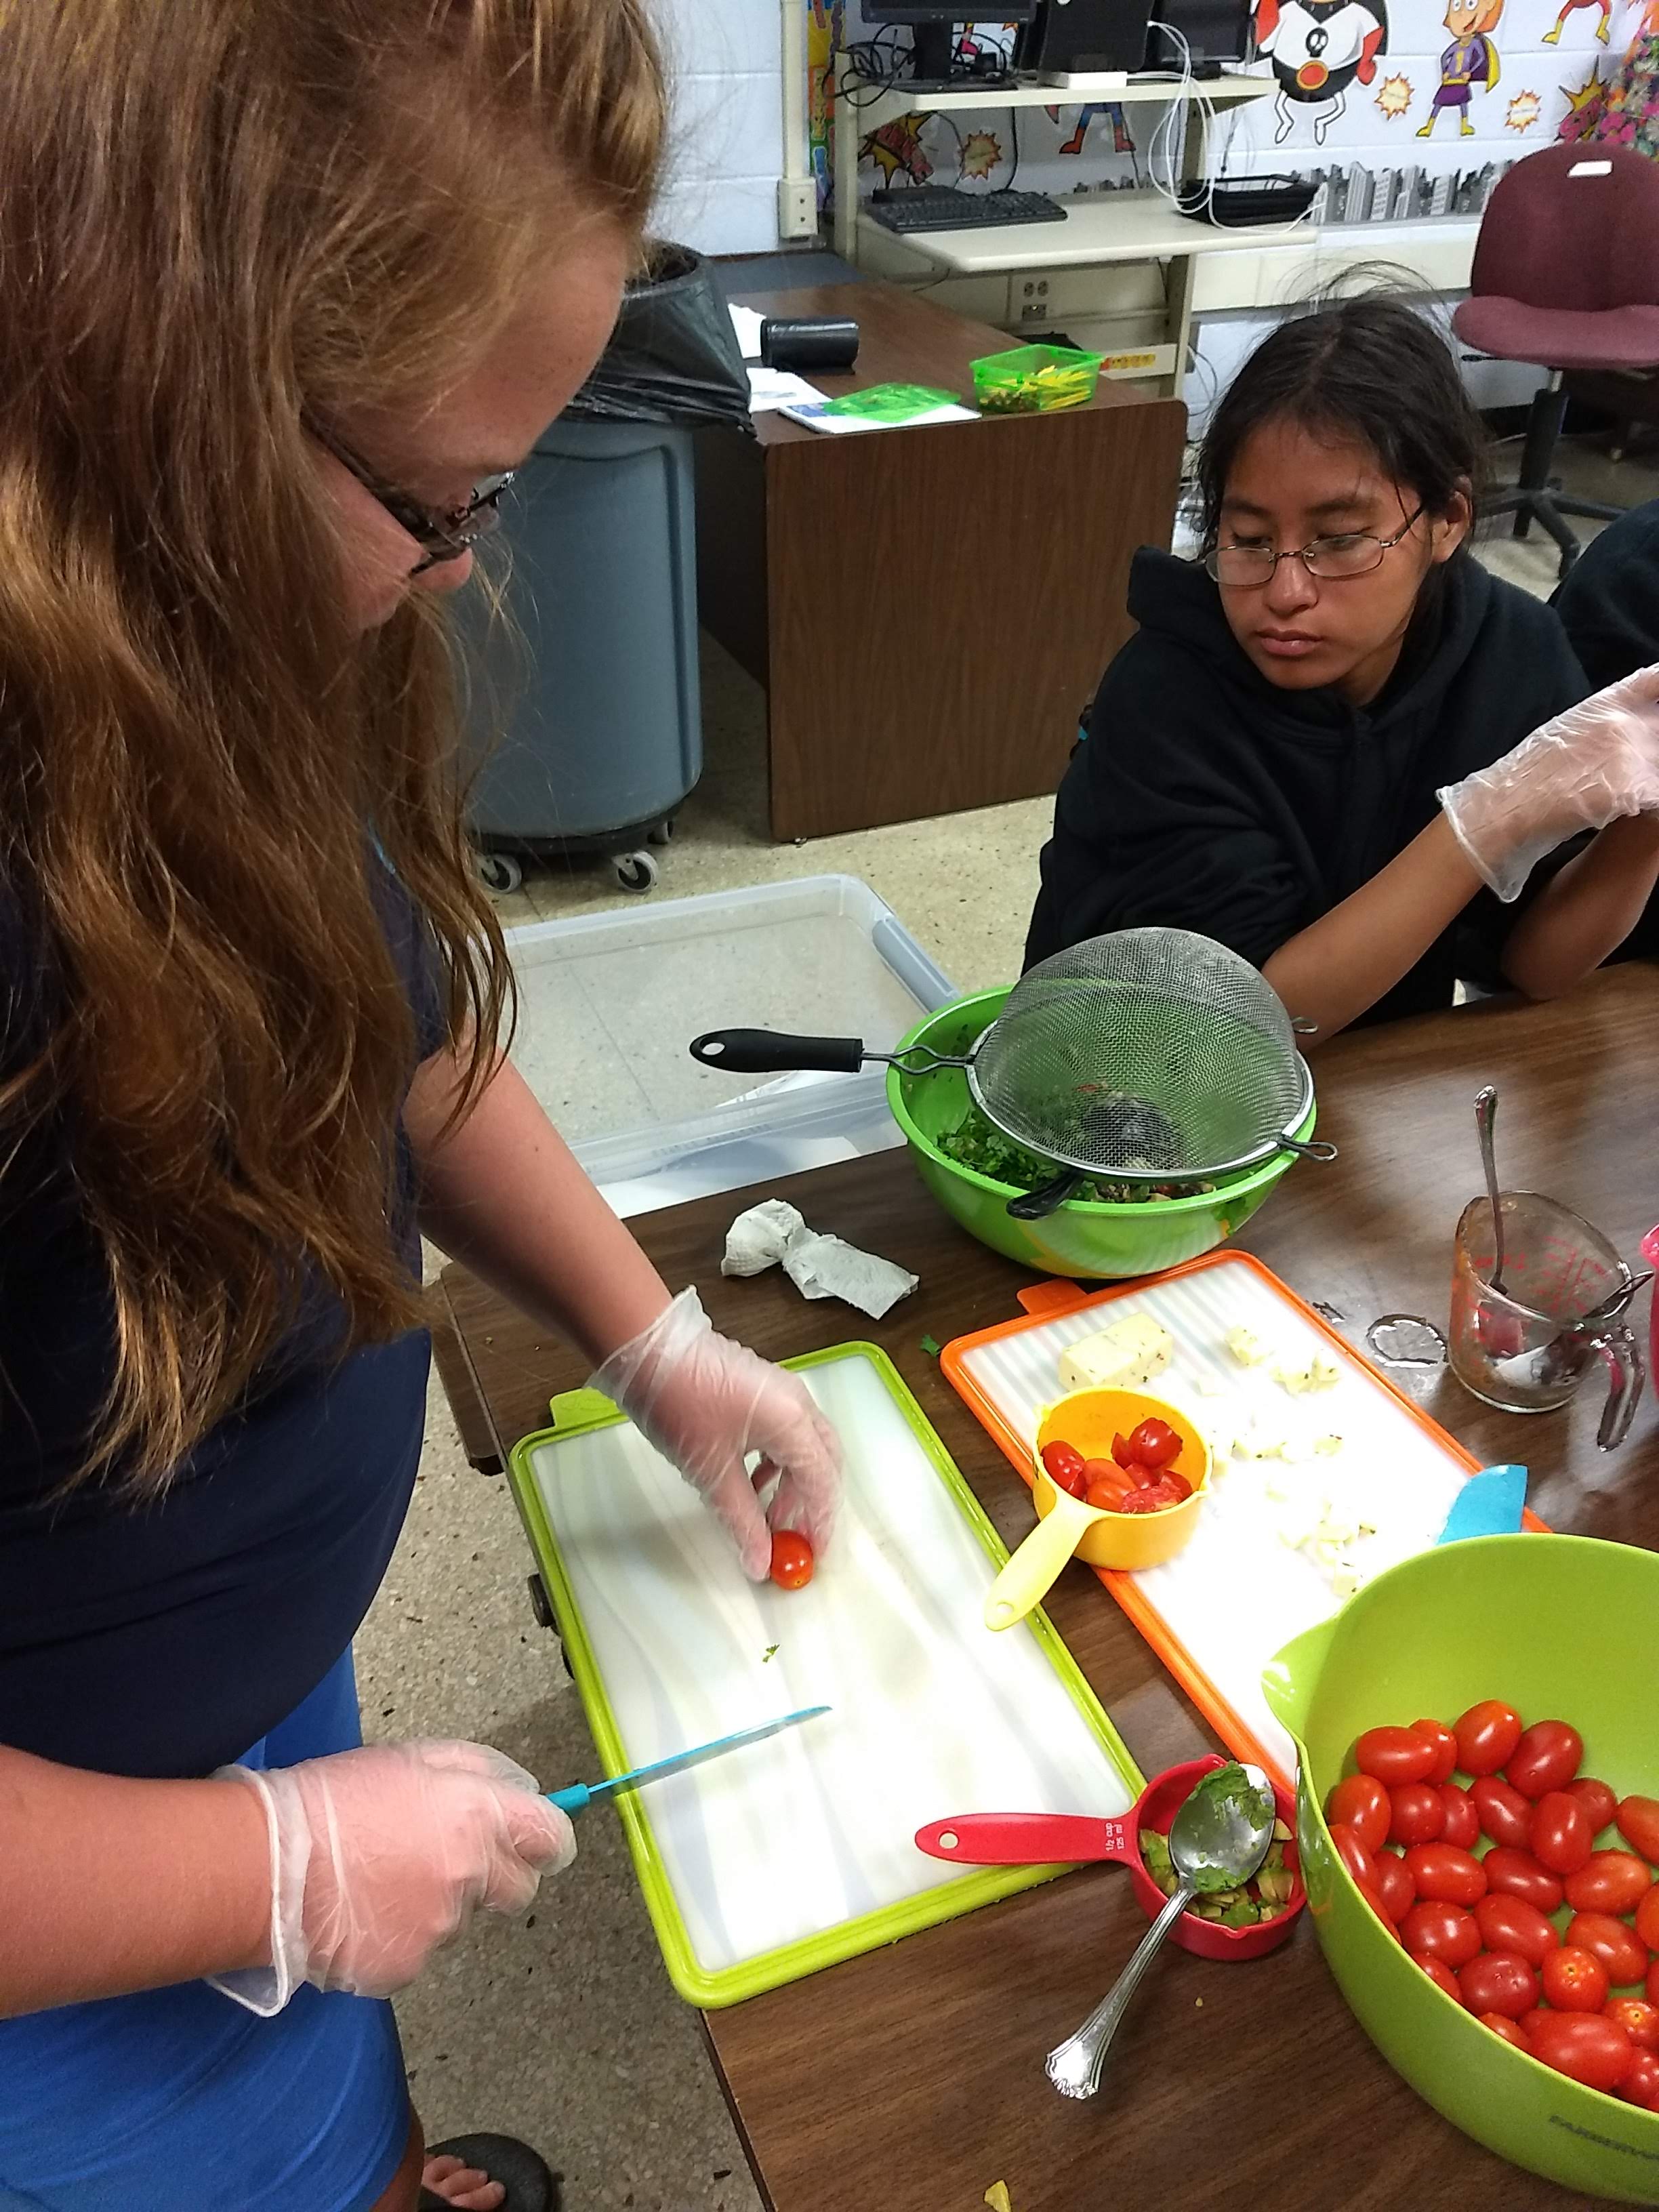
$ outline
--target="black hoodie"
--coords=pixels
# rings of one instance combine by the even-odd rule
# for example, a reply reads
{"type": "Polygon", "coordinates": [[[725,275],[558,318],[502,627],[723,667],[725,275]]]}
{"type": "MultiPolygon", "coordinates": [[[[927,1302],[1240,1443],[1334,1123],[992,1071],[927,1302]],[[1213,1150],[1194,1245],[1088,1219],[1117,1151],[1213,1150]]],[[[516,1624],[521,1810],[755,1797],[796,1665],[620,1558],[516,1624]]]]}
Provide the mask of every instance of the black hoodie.
{"type": "MultiPolygon", "coordinates": [[[[1588,688],[1554,611],[1459,554],[1420,605],[1395,672],[1376,702],[1357,709],[1330,688],[1299,693],[1273,685],[1255,668],[1228,628],[1216,586],[1200,566],[1145,548],[1132,565],[1127,610],[1141,627],[1107,668],[1082,742],[1061,783],[1026,949],[1027,965],[1097,933],[1152,924],[1186,927],[1221,940],[1260,968],[1285,943],[1372,878],[1435,817],[1437,787],[1492,763],[1543,721],[1583,697],[1588,688]]],[[[1449,1005],[1457,977],[1497,982],[1497,957],[1515,916],[1485,890],[1370,1013],[1379,1019],[1449,1005]]]]}
{"type": "Polygon", "coordinates": [[[1585,547],[1552,600],[1592,686],[1600,690],[1659,659],[1659,499],[1632,509],[1612,523],[1585,547]]]}

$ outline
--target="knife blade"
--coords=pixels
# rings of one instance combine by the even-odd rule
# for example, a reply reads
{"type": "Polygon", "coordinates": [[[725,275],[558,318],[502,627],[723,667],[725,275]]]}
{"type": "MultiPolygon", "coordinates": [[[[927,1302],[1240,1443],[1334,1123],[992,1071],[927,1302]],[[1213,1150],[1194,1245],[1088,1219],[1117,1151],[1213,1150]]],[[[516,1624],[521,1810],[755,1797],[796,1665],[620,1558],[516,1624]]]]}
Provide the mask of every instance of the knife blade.
{"type": "Polygon", "coordinates": [[[801,1710],[760,1725],[719,1739],[592,1785],[575,1784],[561,1790],[545,1793],[549,1801],[570,1815],[582,1810],[591,1802],[639,1788],[647,1784],[689,1769],[739,1748],[765,1741],[781,1731],[831,1711],[826,1704],[801,1710]]]}

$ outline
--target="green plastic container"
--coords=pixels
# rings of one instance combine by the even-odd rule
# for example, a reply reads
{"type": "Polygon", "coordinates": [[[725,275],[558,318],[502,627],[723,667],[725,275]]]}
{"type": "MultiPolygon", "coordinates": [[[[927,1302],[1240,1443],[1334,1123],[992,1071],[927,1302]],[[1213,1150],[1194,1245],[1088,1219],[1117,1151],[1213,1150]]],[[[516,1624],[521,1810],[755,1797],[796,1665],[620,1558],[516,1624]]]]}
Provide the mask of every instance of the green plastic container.
{"type": "MultiPolygon", "coordinates": [[[[1122,1204],[1066,1202],[1044,1220],[1029,1223],[1011,1218],[1006,1208],[1016,1188],[979,1174],[945,1155],[935,1140],[958,1127],[972,1107],[965,1074],[953,1068],[915,1076],[894,1066],[886,1079],[888,1100],[925,1184],[947,1212],[979,1241],[1036,1272],[1082,1279],[1127,1279],[1160,1271],[1206,1253],[1237,1231],[1257,1210],[1296,1158],[1286,1152],[1207,1193],[1185,1199],[1122,1204]]],[[[919,1045],[945,1054],[964,1054],[996,1017],[1009,993],[1006,987],[957,1001],[924,1018],[903,1040],[900,1053],[919,1045]]],[[[1315,1108],[1295,1133],[1304,1139],[1314,1130],[1315,1108]]]]}
{"type": "Polygon", "coordinates": [[[1659,2204],[1659,2117],[1572,2081],[1503,2042],[1430,1981],[1376,1919],[1334,1851],[1321,1808],[1362,1730],[1426,1716],[1451,1721],[1477,1701],[1495,1696],[1515,1706],[1526,1720],[1562,1717],[1583,1733],[1585,1771],[1620,1793],[1659,1794],[1659,1743],[1648,1653],[1659,1607],[1659,1553],[1572,1536],[1522,1533],[1436,1547],[1376,1577],[1331,1620],[1286,1644],[1263,1674],[1267,1703],[1296,1740],[1299,1759],[1297,1832],[1310,1913],[1329,1967],[1359,2022],[1392,2066],[1441,2114],[1498,2154],[1574,2190],[1631,2203],[1659,2204]]]}
{"type": "Polygon", "coordinates": [[[1086,404],[1095,394],[1104,356],[1037,343],[978,359],[971,363],[977,404],[982,413],[1022,413],[1058,410],[1086,404]]]}

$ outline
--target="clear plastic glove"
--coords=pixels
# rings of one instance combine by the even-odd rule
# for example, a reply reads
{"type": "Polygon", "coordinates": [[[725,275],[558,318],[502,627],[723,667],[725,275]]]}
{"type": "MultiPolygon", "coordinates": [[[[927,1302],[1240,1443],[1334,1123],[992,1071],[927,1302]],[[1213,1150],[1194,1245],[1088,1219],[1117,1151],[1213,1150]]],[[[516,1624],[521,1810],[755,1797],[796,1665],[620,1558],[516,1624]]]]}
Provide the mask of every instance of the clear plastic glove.
{"type": "Polygon", "coordinates": [[[771,1547],[769,1522],[757,1496],[776,1473],[781,1479],[769,1513],[771,1527],[797,1528],[822,1553],[830,1540],[841,1486],[842,1451],[835,1433],[800,1380],[714,1332],[695,1289],[681,1292],[650,1328],[614,1353],[591,1379],[590,1386],[614,1401],[697,1491],[734,1537],[744,1573],[758,1583],[769,1573],[771,1547]],[[753,1453],[762,1456],[752,1479],[744,1462],[753,1453]]]}
{"type": "Polygon", "coordinates": [[[1618,817],[1659,810],[1659,665],[1652,665],[1594,696],[1542,726],[1493,765],[1438,792],[1438,800],[1459,843],[1488,885],[1506,902],[1516,899],[1538,861],[1580,830],[1600,830],[1618,817]]]}
{"type": "Polygon", "coordinates": [[[411,1983],[434,1951],[459,1934],[477,1908],[512,1915],[531,1904],[542,1872],[560,1870],[576,1856],[569,1818],[542,1796],[532,1777],[497,1751],[471,1743],[412,1741],[353,1750],[264,1772],[237,1766],[219,1770],[254,1787],[264,1802],[271,1842],[273,1885],[271,1966],[212,1978],[214,1985],[263,2017],[278,2013],[301,1984],[384,1998],[411,1983]]]}

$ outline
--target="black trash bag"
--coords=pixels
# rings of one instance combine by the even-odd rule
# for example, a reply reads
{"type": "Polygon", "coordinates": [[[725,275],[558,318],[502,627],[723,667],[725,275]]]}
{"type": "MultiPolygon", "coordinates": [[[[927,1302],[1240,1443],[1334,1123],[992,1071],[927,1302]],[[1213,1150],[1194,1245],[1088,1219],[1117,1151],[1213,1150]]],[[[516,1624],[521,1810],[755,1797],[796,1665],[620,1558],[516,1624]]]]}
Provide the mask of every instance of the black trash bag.
{"type": "Polygon", "coordinates": [[[749,380],[728,308],[706,259],[683,246],[663,244],[653,248],[647,272],[625,292],[615,333],[595,369],[565,410],[567,419],[691,426],[712,423],[735,424],[750,429],[749,380]]]}

